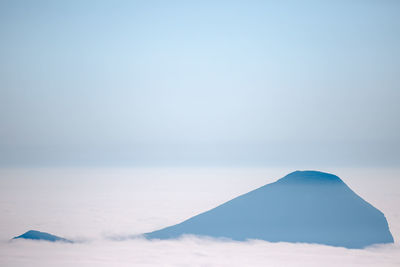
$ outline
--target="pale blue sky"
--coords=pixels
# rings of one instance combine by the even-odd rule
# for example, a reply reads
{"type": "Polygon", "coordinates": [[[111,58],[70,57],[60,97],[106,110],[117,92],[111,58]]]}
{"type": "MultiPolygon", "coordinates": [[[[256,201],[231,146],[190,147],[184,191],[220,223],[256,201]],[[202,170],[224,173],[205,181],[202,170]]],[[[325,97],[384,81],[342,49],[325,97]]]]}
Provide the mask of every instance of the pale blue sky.
{"type": "Polygon", "coordinates": [[[316,165],[383,166],[400,164],[400,1],[371,1],[0,1],[0,166],[95,165],[261,165],[312,166],[316,165]]]}

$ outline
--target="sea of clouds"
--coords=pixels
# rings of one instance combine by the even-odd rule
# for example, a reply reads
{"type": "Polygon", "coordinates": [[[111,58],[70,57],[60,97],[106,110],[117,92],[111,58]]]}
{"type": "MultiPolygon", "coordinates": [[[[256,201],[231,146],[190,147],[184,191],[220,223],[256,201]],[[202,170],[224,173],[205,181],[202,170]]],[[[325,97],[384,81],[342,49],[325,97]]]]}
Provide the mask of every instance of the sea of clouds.
{"type": "Polygon", "coordinates": [[[187,236],[177,240],[161,240],[127,239],[126,237],[158,229],[181,221],[258,187],[277,180],[293,170],[289,169],[235,168],[224,169],[220,168],[201,169],[195,168],[146,168],[46,169],[37,168],[33,169],[0,169],[0,266],[339,266],[400,266],[400,186],[400,169],[319,169],[338,175],[358,194],[385,214],[396,244],[373,246],[362,250],[350,249],[313,244],[272,243],[256,240],[242,242],[187,236]],[[52,243],[41,241],[18,240],[10,242],[11,238],[31,229],[44,231],[81,242],[73,244],[52,243]]]}

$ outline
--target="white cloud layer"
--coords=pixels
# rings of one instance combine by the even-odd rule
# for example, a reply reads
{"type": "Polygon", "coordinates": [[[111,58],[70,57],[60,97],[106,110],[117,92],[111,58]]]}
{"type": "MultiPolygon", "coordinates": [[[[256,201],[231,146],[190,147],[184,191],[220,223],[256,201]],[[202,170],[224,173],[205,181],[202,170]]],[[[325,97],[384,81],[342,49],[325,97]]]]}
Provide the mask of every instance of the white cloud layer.
{"type": "Polygon", "coordinates": [[[180,240],[150,241],[141,239],[118,241],[114,241],[107,238],[113,236],[123,236],[151,231],[178,222],[215,206],[238,195],[280,178],[292,170],[274,169],[94,169],[30,169],[10,170],[0,169],[0,266],[190,266],[400,266],[400,247],[398,242],[400,235],[400,195],[398,191],[400,180],[400,170],[378,169],[349,169],[323,170],[337,174],[358,194],[386,214],[396,244],[371,247],[363,250],[352,250],[313,244],[272,243],[261,241],[236,242],[194,237],[186,237],[180,240]],[[31,229],[45,231],[68,238],[86,240],[82,243],[68,244],[28,241],[22,240],[7,242],[10,238],[31,229]]]}
{"type": "Polygon", "coordinates": [[[362,250],[355,250],[310,244],[271,243],[263,241],[231,242],[191,237],[187,237],[179,240],[157,241],[140,240],[118,241],[109,241],[101,240],[78,244],[58,244],[34,241],[18,241],[10,243],[2,243],[0,250],[0,266],[6,266],[97,266],[400,266],[400,248],[397,244],[373,247],[362,250]]]}

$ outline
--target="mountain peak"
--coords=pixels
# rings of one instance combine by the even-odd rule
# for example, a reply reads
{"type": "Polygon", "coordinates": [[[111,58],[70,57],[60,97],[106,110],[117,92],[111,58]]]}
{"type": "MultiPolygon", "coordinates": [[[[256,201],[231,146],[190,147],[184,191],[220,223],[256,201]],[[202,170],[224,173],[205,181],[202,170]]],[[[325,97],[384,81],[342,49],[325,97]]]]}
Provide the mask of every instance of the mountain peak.
{"type": "Polygon", "coordinates": [[[36,230],[30,230],[21,235],[13,238],[14,239],[22,239],[41,240],[53,242],[59,241],[62,242],[72,243],[72,241],[61,237],[50,234],[45,232],[41,232],[36,230]]]}
{"type": "Polygon", "coordinates": [[[293,172],[278,180],[277,182],[282,183],[286,183],[307,184],[323,184],[344,183],[338,176],[328,173],[317,171],[312,170],[308,170],[302,171],[298,170],[294,172],[293,172]]]}
{"type": "Polygon", "coordinates": [[[360,197],[354,192],[338,177],[332,174],[315,171],[295,171],[273,183],[266,185],[226,202],[215,208],[193,217],[183,222],[160,230],[145,234],[147,238],[165,239],[176,238],[186,234],[208,236],[219,238],[227,238],[240,241],[251,239],[258,239],[273,242],[293,242],[314,243],[351,248],[360,248],[379,243],[393,243],[393,238],[390,232],[386,219],[382,213],[360,197]]]}

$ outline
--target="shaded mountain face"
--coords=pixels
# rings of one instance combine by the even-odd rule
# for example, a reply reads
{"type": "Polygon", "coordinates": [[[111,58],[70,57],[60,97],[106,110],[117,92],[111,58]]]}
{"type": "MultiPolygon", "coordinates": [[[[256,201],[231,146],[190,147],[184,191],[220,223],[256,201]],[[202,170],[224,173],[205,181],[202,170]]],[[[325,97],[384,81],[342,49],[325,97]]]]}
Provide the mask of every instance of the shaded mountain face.
{"type": "Polygon", "coordinates": [[[24,239],[39,240],[43,240],[53,242],[59,241],[62,242],[73,243],[73,242],[67,239],[60,237],[47,233],[34,230],[31,230],[19,236],[12,238],[15,239],[24,239]]]}
{"type": "Polygon", "coordinates": [[[393,243],[393,238],[390,232],[384,214],[365,201],[355,193],[338,177],[331,174],[314,171],[296,171],[275,182],[264,186],[229,201],[215,208],[191,218],[181,223],[160,230],[145,234],[146,238],[166,239],[177,238],[185,234],[208,236],[218,238],[227,238],[241,241],[249,239],[259,239],[274,242],[297,242],[314,243],[351,248],[360,248],[379,243],[393,243]]]}

